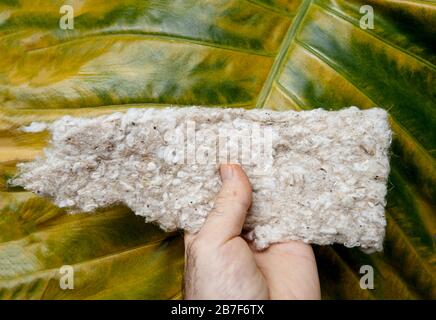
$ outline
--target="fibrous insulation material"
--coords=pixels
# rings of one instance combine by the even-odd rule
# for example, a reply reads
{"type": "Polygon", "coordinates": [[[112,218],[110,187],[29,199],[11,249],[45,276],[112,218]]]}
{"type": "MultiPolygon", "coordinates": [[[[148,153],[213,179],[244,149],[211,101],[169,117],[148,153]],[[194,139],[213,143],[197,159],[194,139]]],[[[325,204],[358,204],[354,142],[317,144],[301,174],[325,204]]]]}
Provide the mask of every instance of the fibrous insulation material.
{"type": "Polygon", "coordinates": [[[158,109],[131,109],[126,112],[91,118],[64,117],[50,124],[34,124],[27,128],[32,132],[48,128],[52,134],[51,146],[45,150],[44,156],[33,161],[19,165],[19,174],[11,183],[53,199],[56,205],[78,211],[91,212],[97,208],[123,203],[148,222],[155,222],[165,230],[182,229],[197,233],[212,208],[221,184],[218,172],[219,162],[240,162],[252,183],[253,201],[244,226],[244,235],[260,249],[266,248],[272,243],[296,239],[321,245],[341,243],[348,247],[359,246],[369,251],[381,250],[386,224],[384,213],[386,186],[389,170],[388,150],[392,138],[386,112],[378,108],[363,110],[353,107],[339,111],[312,110],[302,112],[185,107],[158,109]]]}

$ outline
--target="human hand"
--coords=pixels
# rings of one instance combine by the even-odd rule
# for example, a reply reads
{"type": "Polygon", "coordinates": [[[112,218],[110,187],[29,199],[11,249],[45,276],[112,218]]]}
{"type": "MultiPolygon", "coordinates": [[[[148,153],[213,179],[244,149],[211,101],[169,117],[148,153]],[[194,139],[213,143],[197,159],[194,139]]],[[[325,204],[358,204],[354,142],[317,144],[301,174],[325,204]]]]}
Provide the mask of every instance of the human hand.
{"type": "Polygon", "coordinates": [[[185,233],[185,270],[184,291],[186,299],[320,299],[320,288],[315,258],[311,246],[299,241],[274,244],[264,251],[258,251],[241,236],[242,229],[246,215],[252,200],[252,191],[250,183],[245,173],[239,165],[232,164],[220,166],[222,187],[216,199],[214,208],[208,216],[201,230],[196,234],[185,233]]]}

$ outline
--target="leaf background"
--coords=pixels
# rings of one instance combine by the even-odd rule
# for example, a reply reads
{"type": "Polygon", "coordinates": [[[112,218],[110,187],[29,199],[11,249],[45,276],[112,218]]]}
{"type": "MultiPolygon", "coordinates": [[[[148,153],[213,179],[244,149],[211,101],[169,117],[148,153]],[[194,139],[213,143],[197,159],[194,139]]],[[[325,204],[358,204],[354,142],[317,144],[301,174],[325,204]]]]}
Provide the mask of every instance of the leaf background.
{"type": "Polygon", "coordinates": [[[387,214],[388,225],[384,252],[370,255],[340,246],[315,247],[324,299],[436,299],[435,200],[436,6],[435,1],[363,0],[344,1],[338,0],[151,0],[81,0],[67,1],[45,0],[0,0],[0,299],[181,299],[183,259],[183,241],[179,233],[166,234],[123,207],[108,208],[93,214],[67,215],[51,203],[19,188],[10,188],[5,181],[15,174],[16,163],[29,160],[40,154],[47,143],[47,133],[22,133],[17,128],[33,121],[51,121],[63,115],[92,116],[131,108],[192,105],[305,110],[315,108],[339,109],[351,105],[367,108],[378,106],[389,111],[391,124],[395,135],[392,148],[387,214]],[[59,289],[59,266],[73,264],[75,271],[75,290],[59,289]],[[59,25],[59,9],[64,3],[74,6],[74,30],[60,30],[59,25]],[[365,264],[373,265],[375,272],[375,290],[361,290],[359,268],[365,264]],[[372,5],[375,15],[375,29],[359,29],[361,5],[372,5]]]}

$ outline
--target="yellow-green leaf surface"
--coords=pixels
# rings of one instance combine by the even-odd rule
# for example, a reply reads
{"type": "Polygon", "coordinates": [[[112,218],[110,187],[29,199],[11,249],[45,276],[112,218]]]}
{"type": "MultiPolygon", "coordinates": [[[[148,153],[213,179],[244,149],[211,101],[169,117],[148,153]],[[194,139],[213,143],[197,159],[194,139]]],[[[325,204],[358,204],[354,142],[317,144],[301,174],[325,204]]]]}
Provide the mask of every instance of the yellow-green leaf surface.
{"type": "Polygon", "coordinates": [[[302,110],[316,108],[338,109],[352,105],[367,108],[378,106],[388,110],[394,135],[386,216],[388,221],[384,252],[370,255],[341,246],[315,247],[324,298],[363,299],[436,299],[435,211],[436,99],[436,5],[435,1],[359,0],[179,0],[80,0],[66,1],[44,0],[0,0],[0,299],[145,299],[180,298],[183,266],[183,241],[179,233],[167,234],[148,224],[124,207],[109,208],[92,215],[86,214],[68,215],[51,203],[19,188],[10,188],[5,181],[16,173],[16,163],[29,160],[40,154],[47,143],[48,133],[23,133],[18,128],[33,121],[51,121],[63,115],[92,116],[130,108],[158,107],[172,104],[302,110]],[[74,30],[63,30],[59,27],[60,7],[69,3],[74,9],[74,30]],[[75,270],[74,290],[61,290],[59,267],[70,264],[75,270]],[[361,265],[371,265],[374,269],[374,290],[360,289],[361,265]],[[360,29],[360,7],[368,4],[374,9],[374,29],[360,29]]]}

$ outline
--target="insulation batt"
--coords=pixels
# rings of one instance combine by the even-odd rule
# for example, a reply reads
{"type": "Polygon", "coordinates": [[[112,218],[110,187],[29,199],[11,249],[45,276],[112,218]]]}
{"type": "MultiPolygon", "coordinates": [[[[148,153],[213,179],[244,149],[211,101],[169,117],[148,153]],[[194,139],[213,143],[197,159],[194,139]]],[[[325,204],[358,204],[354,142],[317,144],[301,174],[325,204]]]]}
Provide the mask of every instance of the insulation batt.
{"type": "Polygon", "coordinates": [[[348,247],[359,246],[367,252],[381,251],[386,223],[384,211],[389,165],[388,151],[391,140],[391,132],[386,111],[378,108],[363,110],[353,107],[337,111],[316,110],[299,112],[293,111],[280,112],[264,110],[224,109],[197,107],[155,109],[135,109],[94,118],[75,118],[66,116],[50,124],[33,124],[27,129],[33,132],[47,128],[52,134],[51,145],[42,156],[31,162],[19,164],[19,174],[10,182],[50,198],[60,207],[66,207],[72,212],[91,212],[98,208],[123,203],[148,222],[154,222],[167,231],[179,229],[198,232],[212,208],[221,184],[218,172],[219,162],[240,162],[250,179],[253,189],[253,201],[244,226],[244,236],[253,242],[258,249],[267,248],[270,244],[290,240],[300,240],[321,245],[340,243],[348,247]]]}

